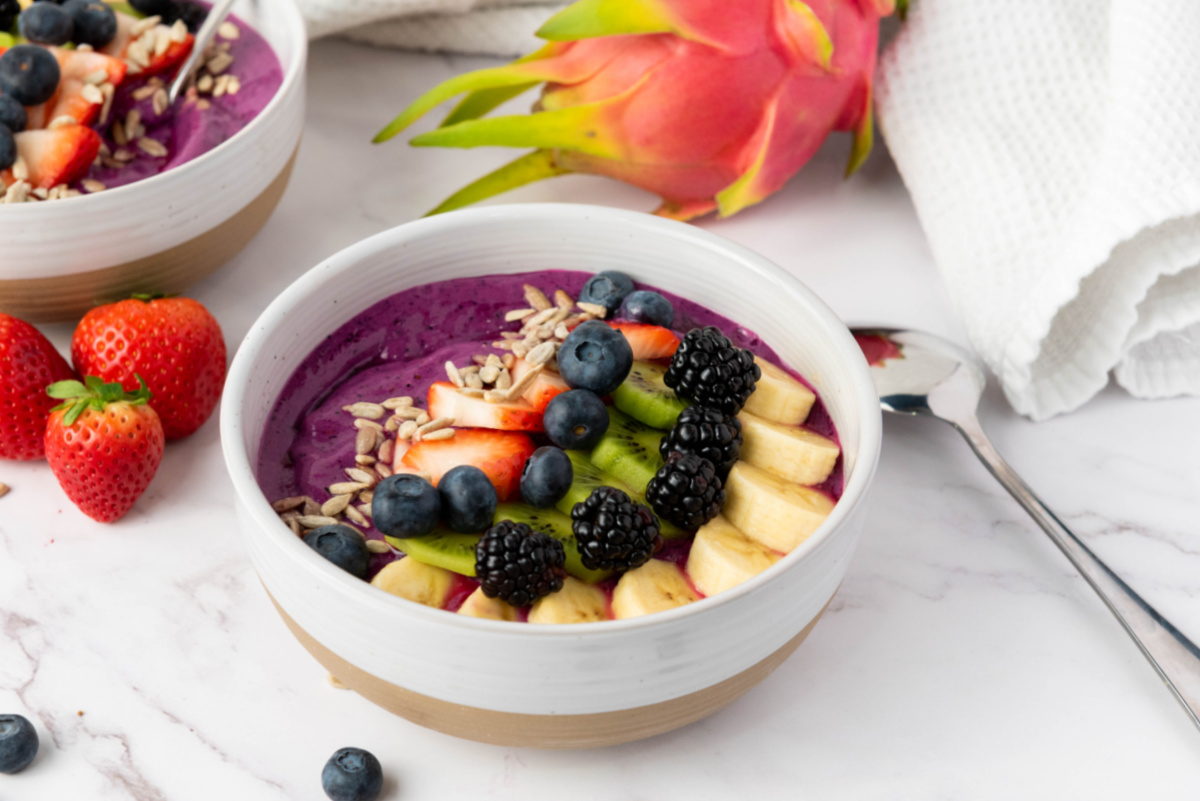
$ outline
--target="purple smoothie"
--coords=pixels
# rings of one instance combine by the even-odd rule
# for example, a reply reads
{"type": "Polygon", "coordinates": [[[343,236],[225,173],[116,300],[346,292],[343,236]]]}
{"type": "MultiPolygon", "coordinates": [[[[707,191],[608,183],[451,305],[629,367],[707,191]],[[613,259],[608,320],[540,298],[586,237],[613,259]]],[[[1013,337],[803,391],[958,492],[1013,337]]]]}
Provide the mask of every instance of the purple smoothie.
{"type": "MultiPolygon", "coordinates": [[[[549,296],[559,288],[576,297],[590,273],[562,270],[450,280],[413,288],[381,300],[329,335],[297,368],[276,401],[262,436],[257,468],[258,483],[269,500],[302,494],[324,500],[328,484],[345,480],[343,468],[354,461],[354,435],[342,407],[358,401],[376,402],[391,397],[410,395],[422,406],[430,384],[446,380],[444,362],[467,363],[473,354],[504,353],[490,347],[502,331],[518,331],[521,322],[504,322],[505,312],[524,305],[522,284],[533,284],[549,296]]],[[[674,304],[676,333],[713,324],[736,344],[778,365],[777,354],[752,331],[700,305],[655,287],[639,284],[637,288],[656,289],[674,304]]],[[[836,441],[837,434],[819,395],[805,426],[836,441]]],[[[832,476],[818,488],[837,499],[842,493],[843,474],[840,456],[832,476]]]]}
{"type": "MultiPolygon", "coordinates": [[[[248,24],[231,14],[228,18],[240,29],[239,38],[232,40],[217,38],[218,42],[228,41],[233,62],[224,74],[236,76],[241,83],[237,94],[225,94],[220,97],[200,96],[209,102],[206,108],[181,96],[173,109],[169,108],[161,116],[155,113],[151,97],[136,101],[132,95],[150,79],[130,75],[117,90],[107,124],[94,126],[112,153],[121,148],[111,136],[112,122],[125,120],[131,111],[138,110],[146,130],[146,136],[164,145],[169,153],[166,157],[151,157],[133,144],[124,145],[124,149],[134,154],[134,159],[121,167],[107,166],[97,161],[85,177],[100,181],[110,188],[126,185],[172,169],[201,156],[222,143],[244,128],[265,108],[282,84],[283,74],[278,58],[265,39],[248,24]]],[[[168,86],[174,75],[174,70],[160,77],[168,86]]]]}

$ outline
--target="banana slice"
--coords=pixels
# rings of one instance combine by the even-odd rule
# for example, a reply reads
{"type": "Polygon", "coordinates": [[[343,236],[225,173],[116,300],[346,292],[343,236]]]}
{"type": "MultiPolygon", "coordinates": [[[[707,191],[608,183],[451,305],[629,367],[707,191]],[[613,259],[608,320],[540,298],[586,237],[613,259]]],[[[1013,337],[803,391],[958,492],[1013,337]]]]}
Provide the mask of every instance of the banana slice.
{"type": "Polygon", "coordinates": [[[530,608],[527,622],[541,624],[557,624],[591,622],[609,619],[606,596],[602,590],[572,577],[568,575],[561,590],[539,599],[530,608]]]}
{"type": "Polygon", "coordinates": [[[696,532],[687,564],[687,572],[695,586],[708,597],[735,586],[765,570],[781,558],[761,544],[750,539],[722,516],[718,516],[696,532]]]}
{"type": "Polygon", "coordinates": [[[478,588],[469,595],[457,613],[473,617],[489,619],[511,621],[516,621],[516,609],[507,603],[499,599],[490,598],[484,594],[482,588],[478,588]]]}
{"type": "Polygon", "coordinates": [[[742,424],[743,442],[739,458],[773,473],[786,480],[805,485],[816,485],[826,480],[834,469],[840,450],[837,443],[805,428],[777,423],[744,411],[737,416],[742,424]]]}
{"type": "Polygon", "coordinates": [[[372,585],[392,594],[412,601],[439,609],[443,607],[449,595],[454,574],[450,571],[423,563],[410,557],[404,557],[388,564],[371,580],[372,585]]]}
{"type": "Polygon", "coordinates": [[[652,559],[643,565],[624,574],[618,582],[613,594],[612,608],[615,619],[625,619],[667,610],[698,600],[698,596],[688,584],[682,572],[675,564],[661,560],[652,559]]]}
{"type": "Polygon", "coordinates": [[[805,540],[828,517],[834,506],[833,501],[821,492],[787,481],[745,461],[738,461],[731,470],[726,485],[726,503],[723,513],[728,520],[748,537],[774,551],[788,553],[805,540]]]}
{"type": "Polygon", "coordinates": [[[781,368],[757,356],[754,361],[761,368],[762,376],[756,384],[756,388],[745,404],[744,409],[763,418],[788,425],[799,425],[805,422],[815,401],[815,394],[781,368]]]}

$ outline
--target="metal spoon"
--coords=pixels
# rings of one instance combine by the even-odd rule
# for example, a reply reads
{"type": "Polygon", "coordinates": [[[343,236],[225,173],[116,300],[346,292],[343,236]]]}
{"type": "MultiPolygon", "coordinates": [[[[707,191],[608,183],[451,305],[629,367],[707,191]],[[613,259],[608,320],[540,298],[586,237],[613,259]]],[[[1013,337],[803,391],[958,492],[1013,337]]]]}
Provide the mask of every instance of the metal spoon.
{"type": "Polygon", "coordinates": [[[192,51],[180,69],[170,87],[168,95],[170,103],[173,106],[203,58],[206,50],[216,33],[218,28],[228,15],[235,0],[215,0],[195,37],[192,51]]]}
{"type": "Polygon", "coordinates": [[[853,331],[872,363],[871,372],[883,410],[898,414],[932,417],[950,423],[967,441],[986,467],[1049,536],[1110,609],[1196,724],[1200,728],[1200,649],[1119,578],[1056,517],[993,447],[980,425],[975,413],[987,379],[981,364],[972,353],[937,336],[917,331],[866,328],[853,331]]]}

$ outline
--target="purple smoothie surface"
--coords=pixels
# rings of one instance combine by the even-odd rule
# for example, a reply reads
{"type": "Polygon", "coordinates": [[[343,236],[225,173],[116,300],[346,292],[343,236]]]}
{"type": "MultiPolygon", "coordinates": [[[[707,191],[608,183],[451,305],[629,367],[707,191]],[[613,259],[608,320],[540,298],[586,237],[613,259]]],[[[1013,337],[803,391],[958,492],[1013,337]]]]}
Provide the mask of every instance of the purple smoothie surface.
{"type": "MultiPolygon", "coordinates": [[[[466,364],[474,354],[504,353],[491,347],[502,331],[519,331],[520,322],[504,322],[506,312],[525,305],[522,287],[528,282],[550,296],[557,288],[577,297],[590,272],[558,270],[457,279],[422,285],[382,299],[327,336],[296,368],[274,404],[262,436],[256,473],[260,487],[270,500],[302,494],[324,500],[328,484],[345,480],[343,469],[354,462],[354,436],[343,407],[359,401],[378,402],[389,397],[412,396],[422,408],[430,384],[447,380],[443,363],[466,364]]],[[[664,290],[638,283],[637,288],[658,290],[674,305],[676,333],[707,325],[717,326],[734,344],[780,366],[810,387],[805,380],[780,362],[774,351],[749,329],[705,307],[664,290]]],[[[838,440],[833,423],[819,396],[805,426],[821,435],[838,440]]],[[[843,474],[840,456],[832,476],[818,488],[836,499],[842,494],[843,474]]]]}

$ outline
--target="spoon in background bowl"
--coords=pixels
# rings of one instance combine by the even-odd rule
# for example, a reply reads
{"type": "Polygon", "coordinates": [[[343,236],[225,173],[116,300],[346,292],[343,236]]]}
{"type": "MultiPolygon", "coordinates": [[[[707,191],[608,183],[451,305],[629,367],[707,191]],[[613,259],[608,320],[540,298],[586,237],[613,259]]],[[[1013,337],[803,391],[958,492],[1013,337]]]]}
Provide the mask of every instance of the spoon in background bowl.
{"type": "Polygon", "coordinates": [[[212,5],[203,23],[196,34],[191,52],[179,70],[169,89],[168,95],[170,106],[174,107],[175,103],[203,58],[208,46],[216,34],[220,25],[229,14],[235,0],[215,0],[212,5]]]}
{"type": "Polygon", "coordinates": [[[918,331],[882,328],[857,328],[852,332],[866,355],[883,410],[891,413],[935,418],[950,424],[965,438],[984,465],[1049,536],[1109,608],[1199,728],[1200,724],[1200,649],[1117,576],[1061,522],[999,454],[983,432],[975,413],[987,379],[982,365],[972,353],[935,335],[918,331]]]}

